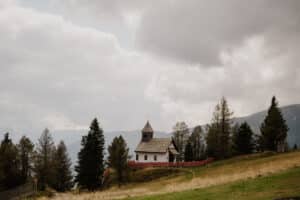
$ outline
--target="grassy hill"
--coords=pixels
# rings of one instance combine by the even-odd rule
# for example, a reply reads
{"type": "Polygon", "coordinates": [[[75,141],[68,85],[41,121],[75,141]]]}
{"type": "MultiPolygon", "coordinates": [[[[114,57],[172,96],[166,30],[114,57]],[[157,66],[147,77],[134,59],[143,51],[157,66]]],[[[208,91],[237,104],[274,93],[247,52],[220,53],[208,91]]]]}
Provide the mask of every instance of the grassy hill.
{"type": "MultiPolygon", "coordinates": [[[[156,176],[151,181],[143,182],[134,182],[121,187],[114,186],[107,190],[91,193],[83,193],[79,194],[71,193],[57,194],[52,200],[59,200],[65,199],[72,200],[95,199],[142,199],[203,199],[221,199],[237,199],[241,200],[246,199],[270,199],[274,197],[284,197],[288,195],[300,195],[300,178],[300,152],[290,152],[292,153],[279,154],[269,153],[248,155],[234,158],[222,161],[215,162],[204,167],[188,168],[182,168],[170,173],[175,173],[167,175],[162,171],[165,169],[160,169],[162,176],[156,176]],[[229,195],[236,194],[233,196],[229,195]]],[[[143,175],[147,177],[152,174],[157,174],[157,169],[148,169],[139,172],[140,176],[143,175]]]]}
{"type": "Polygon", "coordinates": [[[257,177],[257,178],[238,181],[231,183],[200,189],[189,190],[182,192],[178,192],[159,195],[148,196],[132,198],[127,198],[127,200],[158,200],[162,199],[167,200],[180,200],[184,199],[195,200],[201,199],[210,200],[227,199],[250,200],[256,200],[277,199],[287,197],[300,197],[300,166],[283,172],[263,177],[257,177]]]}

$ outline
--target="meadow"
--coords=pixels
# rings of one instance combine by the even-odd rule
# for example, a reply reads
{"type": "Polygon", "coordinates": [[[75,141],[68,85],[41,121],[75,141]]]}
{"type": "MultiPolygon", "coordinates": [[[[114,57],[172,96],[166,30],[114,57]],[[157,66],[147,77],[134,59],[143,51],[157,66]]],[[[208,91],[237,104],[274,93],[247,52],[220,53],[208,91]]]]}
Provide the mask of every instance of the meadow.
{"type": "MultiPolygon", "coordinates": [[[[63,200],[122,199],[198,199],[202,197],[207,200],[212,199],[219,199],[218,197],[225,199],[267,199],[290,195],[299,195],[300,189],[300,151],[287,153],[277,154],[269,152],[261,154],[255,154],[237,157],[226,160],[215,162],[203,167],[187,168],[182,168],[175,170],[166,169],[147,169],[137,172],[140,180],[144,178],[146,181],[140,182],[133,182],[120,187],[115,185],[108,189],[102,191],[77,193],[79,192],[58,193],[50,199],[55,200],[63,200]],[[146,179],[152,174],[156,174],[149,180],[146,179]],[[163,173],[164,170],[168,171],[168,173],[163,173]],[[162,176],[158,176],[161,172],[162,176]]],[[[42,197],[43,200],[48,199],[47,197],[42,197]]]]}

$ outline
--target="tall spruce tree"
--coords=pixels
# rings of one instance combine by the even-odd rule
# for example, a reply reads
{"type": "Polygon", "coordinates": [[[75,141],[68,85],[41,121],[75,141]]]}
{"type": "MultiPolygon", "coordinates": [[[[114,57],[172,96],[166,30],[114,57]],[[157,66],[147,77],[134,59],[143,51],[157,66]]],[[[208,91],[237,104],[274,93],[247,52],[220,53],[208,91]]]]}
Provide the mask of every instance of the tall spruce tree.
{"type": "Polygon", "coordinates": [[[103,130],[99,126],[97,119],[95,118],[92,122],[90,126],[90,130],[87,136],[83,136],[81,143],[82,147],[78,155],[78,163],[75,169],[77,173],[75,180],[80,188],[84,188],[90,190],[95,190],[102,186],[102,181],[104,169],[104,161],[103,163],[104,155],[104,139],[103,130]]]}
{"type": "Polygon", "coordinates": [[[233,113],[230,110],[227,103],[227,100],[223,97],[220,102],[216,107],[215,110],[213,114],[213,118],[211,124],[207,126],[208,132],[208,134],[206,138],[207,146],[207,154],[218,159],[223,159],[230,156],[230,140],[232,125],[232,117],[233,113]]]}
{"type": "Polygon", "coordinates": [[[124,183],[128,177],[128,172],[129,168],[128,168],[129,150],[125,141],[122,136],[120,136],[114,138],[111,144],[108,148],[108,154],[109,152],[108,161],[108,165],[114,169],[116,171],[117,177],[119,184],[124,183]]]}
{"type": "Polygon", "coordinates": [[[224,96],[221,100],[220,105],[221,110],[220,111],[221,122],[220,127],[221,128],[220,133],[220,156],[221,158],[225,158],[230,156],[230,136],[232,129],[232,118],[233,112],[231,112],[228,106],[227,100],[226,100],[224,96]]]}
{"type": "Polygon", "coordinates": [[[189,162],[194,160],[193,149],[192,145],[190,140],[189,140],[186,145],[185,147],[184,156],[184,160],[185,162],[189,162]]]}
{"type": "Polygon", "coordinates": [[[0,182],[0,190],[12,188],[20,184],[21,182],[20,173],[19,166],[20,168],[18,156],[18,152],[17,148],[9,137],[9,133],[4,134],[4,138],[1,143],[0,150],[0,175],[1,173],[0,182]]]}
{"type": "Polygon", "coordinates": [[[234,153],[237,155],[245,154],[249,154],[252,153],[254,148],[253,133],[249,125],[246,122],[242,123],[237,132],[236,130],[233,135],[233,145],[234,153]]]}
{"type": "Polygon", "coordinates": [[[189,141],[190,141],[193,153],[193,157],[192,160],[201,160],[204,156],[204,144],[202,142],[202,133],[203,135],[202,127],[200,126],[196,126],[193,130],[191,135],[189,139],[189,141]]]}
{"type": "Polygon", "coordinates": [[[33,169],[35,173],[37,180],[38,180],[37,185],[39,190],[45,190],[47,186],[53,187],[55,179],[54,169],[55,163],[54,159],[55,151],[55,147],[53,139],[48,129],[46,128],[38,140],[34,162],[34,167],[33,169]]]}
{"type": "MultiPolygon", "coordinates": [[[[220,154],[218,150],[219,144],[219,123],[219,117],[218,112],[215,112],[214,115],[212,122],[208,125],[206,127],[207,131],[206,142],[206,154],[209,158],[210,157],[218,158],[219,154],[220,154]]],[[[218,110],[219,108],[218,104],[215,109],[218,110]]]]}
{"type": "Polygon", "coordinates": [[[173,128],[173,139],[178,150],[179,154],[176,160],[181,161],[185,160],[184,159],[184,154],[185,146],[188,140],[189,136],[189,129],[186,123],[184,122],[177,122],[173,128]]]}
{"type": "Polygon", "coordinates": [[[55,179],[53,187],[58,191],[61,192],[67,191],[71,189],[73,185],[73,183],[72,178],[73,180],[71,169],[71,161],[68,155],[66,146],[65,145],[63,141],[59,141],[61,142],[57,145],[56,151],[54,157],[55,161],[54,168],[55,179]]]}
{"type": "Polygon", "coordinates": [[[30,177],[31,175],[32,165],[33,159],[33,155],[34,145],[27,136],[22,136],[22,137],[20,140],[18,146],[17,144],[19,154],[21,169],[21,174],[22,182],[26,182],[29,176],[30,177]]]}
{"type": "Polygon", "coordinates": [[[275,96],[272,99],[270,108],[269,109],[267,115],[264,120],[260,128],[262,136],[264,150],[267,150],[281,152],[285,151],[286,138],[287,136],[288,128],[280,110],[278,107],[278,103],[275,96]]]}

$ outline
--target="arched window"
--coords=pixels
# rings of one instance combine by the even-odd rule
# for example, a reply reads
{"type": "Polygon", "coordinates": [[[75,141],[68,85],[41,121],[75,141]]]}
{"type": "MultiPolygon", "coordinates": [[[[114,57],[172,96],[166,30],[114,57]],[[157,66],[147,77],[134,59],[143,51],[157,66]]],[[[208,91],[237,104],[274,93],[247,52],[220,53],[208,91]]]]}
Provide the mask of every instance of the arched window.
{"type": "Polygon", "coordinates": [[[139,155],[137,153],[136,155],[136,161],[140,160],[139,159],[139,155]]]}
{"type": "Polygon", "coordinates": [[[144,156],[144,160],[148,160],[146,159],[148,158],[146,154],[144,156]]]}
{"type": "Polygon", "coordinates": [[[157,161],[157,155],[154,155],[154,161],[157,161]]]}

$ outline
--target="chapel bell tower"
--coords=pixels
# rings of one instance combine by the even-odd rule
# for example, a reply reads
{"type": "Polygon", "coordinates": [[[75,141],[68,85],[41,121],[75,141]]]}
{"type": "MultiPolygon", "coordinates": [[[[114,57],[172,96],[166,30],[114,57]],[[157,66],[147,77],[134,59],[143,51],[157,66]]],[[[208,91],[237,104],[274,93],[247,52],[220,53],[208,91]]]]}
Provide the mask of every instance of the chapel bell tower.
{"type": "Polygon", "coordinates": [[[142,130],[142,142],[146,142],[150,141],[153,137],[153,130],[148,120],[147,122],[143,129],[142,130]]]}

